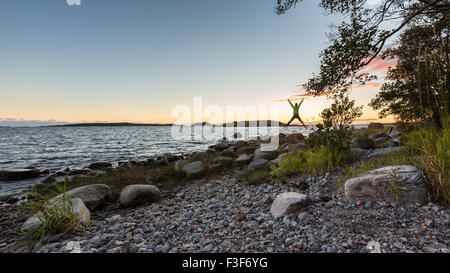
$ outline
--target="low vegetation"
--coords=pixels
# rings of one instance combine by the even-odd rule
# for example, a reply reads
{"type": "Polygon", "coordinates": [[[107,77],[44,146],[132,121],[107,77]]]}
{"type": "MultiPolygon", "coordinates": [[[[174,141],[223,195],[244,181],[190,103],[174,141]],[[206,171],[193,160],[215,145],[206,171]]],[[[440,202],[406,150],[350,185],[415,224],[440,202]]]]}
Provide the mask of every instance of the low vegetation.
{"type": "Polygon", "coordinates": [[[155,184],[162,187],[169,187],[175,184],[181,184],[185,177],[184,173],[176,172],[172,166],[151,167],[141,166],[136,166],[131,168],[108,169],[103,174],[84,176],[74,176],[70,180],[66,179],[64,182],[59,182],[36,185],[34,189],[37,192],[41,195],[50,196],[54,196],[59,186],[66,184],[68,190],[90,184],[105,184],[111,187],[113,199],[116,199],[120,193],[122,189],[128,185],[137,184],[155,184]]]}
{"type": "Polygon", "coordinates": [[[30,239],[34,242],[43,240],[46,235],[57,234],[64,234],[72,231],[76,229],[83,229],[84,227],[83,223],[81,223],[81,217],[77,217],[72,210],[72,203],[71,198],[65,195],[66,191],[65,183],[63,188],[58,188],[60,191],[52,193],[56,195],[63,193],[63,198],[59,201],[51,201],[49,197],[33,192],[27,193],[36,198],[36,200],[30,202],[22,208],[30,212],[30,216],[36,215],[39,219],[41,223],[40,227],[34,231],[28,232],[23,234],[25,237],[30,239]]]}
{"type": "Polygon", "coordinates": [[[239,180],[245,181],[247,185],[255,185],[260,184],[266,182],[270,179],[270,171],[266,169],[262,170],[246,170],[242,171],[240,175],[238,177],[239,180]]]}

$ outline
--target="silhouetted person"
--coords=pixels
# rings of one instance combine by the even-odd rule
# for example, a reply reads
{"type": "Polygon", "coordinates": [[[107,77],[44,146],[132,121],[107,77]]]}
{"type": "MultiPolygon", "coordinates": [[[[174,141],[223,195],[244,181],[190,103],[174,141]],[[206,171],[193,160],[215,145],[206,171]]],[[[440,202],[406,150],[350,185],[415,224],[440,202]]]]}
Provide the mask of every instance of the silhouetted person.
{"type": "Polygon", "coordinates": [[[295,105],[293,105],[291,101],[288,98],[288,101],[292,107],[293,109],[293,115],[291,119],[287,124],[288,127],[290,124],[294,119],[298,119],[304,127],[306,127],[305,123],[302,120],[299,115],[299,109],[301,104],[303,103],[304,99],[301,100],[300,103],[295,103],[295,105]]]}

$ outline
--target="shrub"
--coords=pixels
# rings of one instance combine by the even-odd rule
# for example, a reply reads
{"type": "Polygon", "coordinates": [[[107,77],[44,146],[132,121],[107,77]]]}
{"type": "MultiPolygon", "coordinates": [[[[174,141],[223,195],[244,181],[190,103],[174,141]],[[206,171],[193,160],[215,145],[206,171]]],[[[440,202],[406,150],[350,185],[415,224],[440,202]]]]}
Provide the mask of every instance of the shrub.
{"type": "Polygon", "coordinates": [[[245,181],[247,185],[255,185],[266,182],[270,178],[270,174],[269,170],[265,169],[267,170],[246,170],[241,173],[238,177],[240,180],[244,180],[245,181]]]}
{"type": "Polygon", "coordinates": [[[31,211],[31,216],[36,215],[39,219],[41,223],[40,227],[36,230],[31,232],[25,233],[25,237],[29,238],[33,241],[42,241],[47,234],[64,234],[76,229],[84,227],[80,216],[78,218],[72,211],[72,201],[70,196],[66,196],[66,189],[65,184],[60,192],[55,192],[54,195],[58,195],[61,191],[64,197],[59,201],[53,201],[48,197],[35,192],[26,192],[37,199],[37,201],[32,201],[22,207],[23,209],[31,211]]]}
{"type": "Polygon", "coordinates": [[[376,164],[372,161],[362,161],[361,159],[359,168],[355,168],[354,166],[347,166],[342,169],[344,173],[344,176],[338,178],[337,183],[342,187],[344,187],[345,183],[347,180],[358,176],[371,170],[375,168],[376,164]]]}
{"type": "Polygon", "coordinates": [[[283,181],[284,181],[286,177],[291,174],[302,173],[321,174],[325,172],[330,171],[337,167],[344,159],[348,158],[348,155],[343,155],[334,153],[329,151],[328,147],[322,146],[320,148],[313,150],[309,150],[305,151],[301,150],[295,153],[287,155],[281,160],[278,167],[271,166],[271,175],[283,181]]]}
{"type": "Polygon", "coordinates": [[[418,139],[416,140],[420,142],[419,148],[420,154],[420,158],[427,176],[429,185],[432,192],[438,199],[449,204],[450,202],[450,130],[447,125],[440,131],[433,129],[421,129],[416,132],[418,139]]]}

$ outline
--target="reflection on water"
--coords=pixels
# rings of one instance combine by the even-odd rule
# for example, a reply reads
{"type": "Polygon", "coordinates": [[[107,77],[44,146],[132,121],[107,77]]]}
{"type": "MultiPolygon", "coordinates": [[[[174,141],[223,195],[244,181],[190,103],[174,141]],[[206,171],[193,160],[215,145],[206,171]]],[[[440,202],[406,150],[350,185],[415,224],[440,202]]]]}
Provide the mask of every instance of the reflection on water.
{"type": "MultiPolygon", "coordinates": [[[[142,160],[151,156],[169,152],[179,154],[202,150],[215,143],[225,135],[231,140],[236,129],[245,138],[283,133],[300,133],[307,135],[313,130],[314,126],[306,128],[294,126],[290,127],[263,128],[248,128],[240,127],[227,129],[224,134],[208,135],[207,139],[191,136],[186,139],[180,139],[172,137],[171,126],[159,126],[139,127],[131,126],[129,127],[42,127],[16,128],[0,127],[0,170],[34,166],[42,170],[47,169],[54,171],[62,170],[68,167],[84,167],[94,162],[103,161],[114,163],[127,160],[142,160]]],[[[12,182],[0,182],[0,196],[25,191],[28,186],[39,183],[42,179],[31,179],[26,181],[12,182]]]]}
{"type": "MultiPolygon", "coordinates": [[[[222,138],[224,134],[216,134],[202,139],[200,134],[183,139],[172,138],[170,126],[129,127],[41,127],[17,128],[0,127],[0,169],[22,168],[31,165],[41,169],[59,170],[68,167],[83,167],[97,161],[107,161],[112,163],[123,160],[137,160],[144,159],[150,156],[169,152],[178,154],[201,150],[205,149],[222,138]]],[[[300,127],[278,128],[249,128],[237,127],[236,130],[248,138],[260,135],[273,134],[278,132],[289,133],[300,132],[306,134],[311,130],[300,127]]],[[[228,128],[225,134],[228,138],[232,138],[235,128],[228,128]]]]}

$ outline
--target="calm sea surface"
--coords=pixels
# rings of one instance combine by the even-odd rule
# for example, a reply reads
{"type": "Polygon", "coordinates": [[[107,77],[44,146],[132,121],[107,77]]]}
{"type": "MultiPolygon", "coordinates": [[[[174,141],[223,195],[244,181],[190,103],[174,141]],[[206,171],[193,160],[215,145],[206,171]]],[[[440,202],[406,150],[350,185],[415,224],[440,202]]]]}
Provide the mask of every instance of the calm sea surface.
{"type": "MultiPolygon", "coordinates": [[[[185,139],[179,139],[172,137],[172,126],[152,126],[144,127],[128,126],[126,127],[0,127],[0,170],[4,170],[32,166],[42,170],[47,169],[54,171],[62,170],[68,167],[84,167],[94,162],[105,161],[115,164],[119,161],[145,159],[151,156],[169,152],[179,154],[202,150],[217,142],[224,135],[218,134],[202,139],[201,134],[191,135],[184,135],[185,139]]],[[[250,128],[237,127],[236,129],[243,134],[244,138],[253,137],[260,135],[270,135],[277,133],[276,129],[254,127],[250,128]]],[[[279,132],[286,133],[300,132],[307,135],[314,127],[307,128],[292,126],[288,128],[279,127],[279,132]]],[[[22,182],[8,183],[0,182],[0,196],[16,188],[17,183],[21,183],[22,187],[29,183],[22,182]]],[[[234,132],[232,128],[228,128],[225,135],[231,139],[234,132]]]]}

